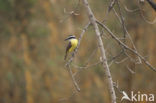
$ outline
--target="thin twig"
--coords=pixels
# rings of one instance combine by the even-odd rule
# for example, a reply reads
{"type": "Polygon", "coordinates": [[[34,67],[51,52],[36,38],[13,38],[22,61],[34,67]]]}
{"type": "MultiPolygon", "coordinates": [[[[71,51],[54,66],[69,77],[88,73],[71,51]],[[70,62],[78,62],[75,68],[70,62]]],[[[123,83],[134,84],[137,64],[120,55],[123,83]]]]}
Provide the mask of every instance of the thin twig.
{"type": "Polygon", "coordinates": [[[72,62],[74,57],[77,52],[78,49],[80,45],[81,40],[85,32],[90,24],[90,21],[84,28],[81,33],[79,39],[78,45],[76,49],[74,51],[71,57],[68,62],[67,62],[65,66],[67,67],[67,71],[68,70],[71,77],[74,85],[77,91],[78,91],[79,93],[80,89],[75,79],[71,69],[70,66],[71,62],[72,62]]]}
{"type": "Polygon", "coordinates": [[[108,9],[109,13],[114,6],[117,0],[113,0],[110,4],[108,9]]]}
{"type": "MultiPolygon", "coordinates": [[[[126,8],[128,7],[124,5],[125,12],[126,11],[131,13],[136,12],[138,12],[139,11],[141,16],[146,23],[151,24],[155,24],[156,22],[156,17],[152,20],[147,20],[143,13],[143,11],[141,7],[140,6],[140,4],[138,4],[138,7],[140,8],[133,9],[126,8]]],[[[139,1],[139,3],[140,3],[140,2],[139,1]]]]}
{"type": "Polygon", "coordinates": [[[140,9],[139,8],[133,9],[126,8],[128,7],[124,5],[124,9],[128,12],[132,13],[135,12],[140,11],[140,9]]]}
{"type": "Polygon", "coordinates": [[[106,14],[102,22],[103,24],[106,20],[108,15],[114,6],[116,1],[117,0],[112,0],[114,1],[111,1],[110,5],[109,5],[107,10],[106,13],[106,14]]]}
{"type": "Polygon", "coordinates": [[[127,69],[131,72],[129,73],[135,74],[135,72],[127,66],[126,65],[127,69]]]}
{"type": "Polygon", "coordinates": [[[110,62],[116,59],[121,56],[124,52],[124,50],[121,50],[118,54],[109,59],[108,62],[110,62]]]}
{"type": "Polygon", "coordinates": [[[102,27],[111,35],[113,39],[117,41],[120,45],[124,46],[124,48],[128,50],[138,56],[139,56],[142,61],[152,70],[156,72],[156,70],[144,57],[140,55],[137,51],[130,48],[117,38],[111,31],[107,26],[98,21],[96,22],[102,27]]]}
{"type": "Polygon", "coordinates": [[[87,69],[91,67],[95,66],[101,63],[101,61],[97,62],[87,66],[82,66],[72,65],[75,67],[79,69],[87,69]]]}
{"type": "Polygon", "coordinates": [[[70,58],[66,64],[66,66],[69,66],[71,63],[75,55],[76,54],[81,42],[81,40],[83,36],[90,24],[90,21],[83,29],[80,35],[78,45],[74,52],[72,53],[72,57],[70,58]]]}
{"type": "Polygon", "coordinates": [[[72,71],[69,65],[68,70],[68,71],[72,79],[74,85],[77,91],[80,92],[80,90],[79,86],[76,81],[72,71]]]}
{"type": "Polygon", "coordinates": [[[117,4],[119,12],[121,22],[122,26],[123,30],[122,28],[123,32],[123,39],[124,37],[123,41],[125,44],[126,36],[126,28],[124,18],[122,14],[120,4],[118,0],[117,0],[117,4]]]}
{"type": "Polygon", "coordinates": [[[117,64],[119,64],[125,62],[128,58],[128,57],[125,58],[119,61],[114,62],[117,64]]]}
{"type": "Polygon", "coordinates": [[[60,19],[60,23],[62,23],[66,20],[72,15],[75,15],[76,16],[80,14],[76,13],[77,10],[79,6],[80,2],[80,0],[78,0],[77,4],[75,4],[77,5],[73,7],[75,8],[71,11],[69,12],[68,13],[64,7],[64,13],[67,14],[61,21],[60,19]]]}
{"type": "Polygon", "coordinates": [[[93,56],[94,56],[98,49],[98,47],[96,47],[93,51],[89,57],[86,62],[86,67],[91,59],[92,61],[93,56]]]}
{"type": "MultiPolygon", "coordinates": [[[[121,8],[119,4],[119,2],[117,2],[119,10],[120,16],[119,16],[114,8],[113,7],[113,11],[114,11],[116,16],[119,20],[124,30],[123,29],[124,33],[124,40],[126,40],[126,35],[127,35],[132,45],[136,52],[137,50],[133,42],[132,38],[129,33],[125,25],[125,22],[121,12],[121,9],[119,8],[121,8]]],[[[138,60],[141,65],[141,61],[139,57],[138,56],[138,60]]],[[[125,42],[126,41],[122,42],[125,43],[125,42]]]]}
{"type": "Polygon", "coordinates": [[[143,12],[145,11],[141,8],[141,6],[139,2],[138,1],[138,5],[140,12],[140,14],[144,21],[149,24],[155,24],[156,22],[156,18],[152,21],[147,20],[146,17],[145,17],[143,12]]]}

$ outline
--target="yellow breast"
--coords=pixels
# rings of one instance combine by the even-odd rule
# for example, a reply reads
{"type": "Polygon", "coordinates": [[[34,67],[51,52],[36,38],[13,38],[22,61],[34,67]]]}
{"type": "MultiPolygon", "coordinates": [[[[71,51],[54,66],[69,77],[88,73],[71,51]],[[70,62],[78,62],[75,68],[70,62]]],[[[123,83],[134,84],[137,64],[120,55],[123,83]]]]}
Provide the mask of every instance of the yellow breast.
{"type": "Polygon", "coordinates": [[[72,46],[69,50],[69,52],[71,52],[76,48],[78,44],[78,40],[76,39],[71,39],[70,41],[72,46]]]}

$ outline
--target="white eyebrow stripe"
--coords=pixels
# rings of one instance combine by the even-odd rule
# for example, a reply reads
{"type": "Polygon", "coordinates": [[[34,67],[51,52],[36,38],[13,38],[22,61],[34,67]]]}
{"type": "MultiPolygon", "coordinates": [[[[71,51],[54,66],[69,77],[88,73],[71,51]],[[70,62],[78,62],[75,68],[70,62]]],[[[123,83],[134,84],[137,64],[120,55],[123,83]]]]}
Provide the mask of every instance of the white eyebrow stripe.
{"type": "Polygon", "coordinates": [[[75,36],[70,36],[67,38],[75,38],[75,36]]]}
{"type": "Polygon", "coordinates": [[[76,39],[76,37],[74,36],[69,36],[69,37],[65,39],[65,41],[68,40],[72,39],[76,39]]]}

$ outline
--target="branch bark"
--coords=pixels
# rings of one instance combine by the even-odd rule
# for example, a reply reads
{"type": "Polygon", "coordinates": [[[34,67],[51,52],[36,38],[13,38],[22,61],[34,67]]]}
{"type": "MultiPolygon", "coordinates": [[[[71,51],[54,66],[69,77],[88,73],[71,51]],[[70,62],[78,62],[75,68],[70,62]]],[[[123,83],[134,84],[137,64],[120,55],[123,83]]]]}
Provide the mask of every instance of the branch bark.
{"type": "Polygon", "coordinates": [[[66,64],[65,66],[66,66],[71,77],[74,85],[77,91],[80,92],[80,90],[79,86],[76,81],[73,73],[70,67],[71,62],[72,62],[74,57],[77,52],[78,49],[80,45],[81,40],[89,25],[90,25],[90,21],[83,29],[80,35],[78,45],[74,52],[73,52],[72,56],[66,64]]]}
{"type": "Polygon", "coordinates": [[[121,41],[120,42],[119,38],[116,37],[107,26],[98,21],[96,21],[100,26],[101,24],[101,28],[102,27],[110,34],[113,39],[114,39],[121,45],[126,49],[133,53],[139,57],[140,57],[140,58],[149,68],[155,72],[156,72],[156,68],[153,67],[146,59],[135,50],[134,50],[130,48],[125,44],[121,41]]]}
{"type": "Polygon", "coordinates": [[[65,66],[68,67],[71,63],[72,62],[75,55],[76,54],[81,42],[81,40],[83,36],[90,24],[90,22],[88,23],[87,24],[83,29],[81,33],[78,41],[79,41],[77,47],[73,53],[72,56],[68,61],[65,66]]]}
{"type": "Polygon", "coordinates": [[[89,19],[95,30],[95,31],[97,38],[98,44],[100,49],[102,60],[103,67],[106,75],[106,79],[108,83],[108,86],[111,97],[111,101],[112,103],[116,103],[116,96],[113,84],[112,77],[110,73],[109,67],[108,65],[106,56],[104,47],[101,36],[100,35],[100,31],[98,26],[96,22],[96,19],[89,5],[87,0],[83,0],[83,3],[85,7],[88,14],[89,19]]]}
{"type": "Polygon", "coordinates": [[[80,90],[79,86],[76,81],[74,77],[73,73],[70,67],[68,67],[68,71],[72,79],[74,85],[77,91],[80,92],[80,90]]]}

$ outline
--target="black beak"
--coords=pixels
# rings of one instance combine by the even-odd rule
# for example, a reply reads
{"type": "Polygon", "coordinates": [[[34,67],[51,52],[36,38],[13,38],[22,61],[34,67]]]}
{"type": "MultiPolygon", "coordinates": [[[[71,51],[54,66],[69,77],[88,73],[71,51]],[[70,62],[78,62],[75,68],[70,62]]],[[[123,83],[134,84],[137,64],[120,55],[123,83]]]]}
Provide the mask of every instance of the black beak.
{"type": "Polygon", "coordinates": [[[67,38],[63,41],[66,41],[70,38],[67,38]]]}

